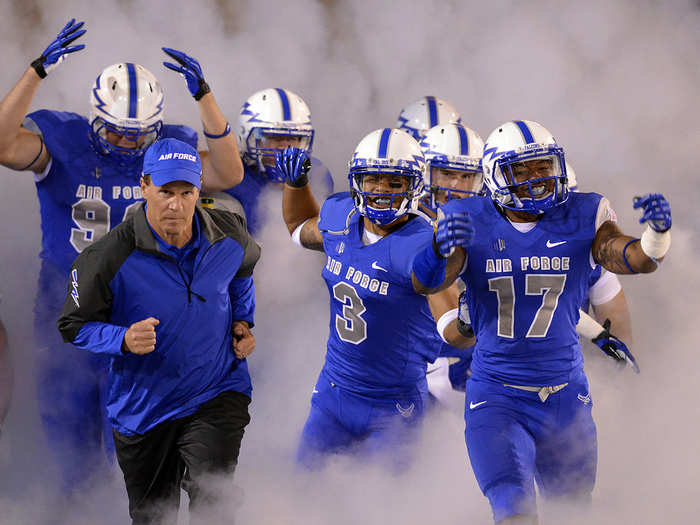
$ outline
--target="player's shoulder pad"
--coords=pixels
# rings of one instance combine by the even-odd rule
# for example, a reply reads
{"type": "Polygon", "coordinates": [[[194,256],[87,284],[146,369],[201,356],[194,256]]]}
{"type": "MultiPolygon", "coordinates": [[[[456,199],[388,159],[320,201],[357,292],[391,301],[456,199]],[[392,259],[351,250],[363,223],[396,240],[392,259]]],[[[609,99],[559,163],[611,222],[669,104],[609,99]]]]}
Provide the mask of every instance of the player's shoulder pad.
{"type": "Polygon", "coordinates": [[[41,109],[30,113],[26,116],[22,126],[31,131],[45,137],[53,133],[60,132],[63,127],[70,125],[87,125],[87,119],[83,116],[76,113],[41,109]]]}
{"type": "Polygon", "coordinates": [[[321,209],[318,227],[323,232],[341,232],[345,230],[349,224],[351,217],[355,212],[354,202],[349,192],[339,192],[328,197],[324,202],[321,209]]]}
{"type": "Polygon", "coordinates": [[[388,239],[390,241],[389,254],[393,270],[404,277],[410,280],[412,264],[416,254],[428,246],[432,243],[434,228],[428,218],[421,215],[418,215],[411,218],[405,225],[389,234],[388,239]]]}
{"type": "Polygon", "coordinates": [[[445,213],[451,212],[454,213],[468,213],[471,215],[477,215],[483,212],[487,207],[493,207],[492,199],[487,196],[474,196],[460,199],[453,199],[442,205],[440,209],[445,213]]]}
{"type": "Polygon", "coordinates": [[[179,125],[165,124],[163,127],[162,138],[174,138],[182,141],[197,149],[198,145],[198,136],[196,131],[191,127],[183,125],[179,125]]]}

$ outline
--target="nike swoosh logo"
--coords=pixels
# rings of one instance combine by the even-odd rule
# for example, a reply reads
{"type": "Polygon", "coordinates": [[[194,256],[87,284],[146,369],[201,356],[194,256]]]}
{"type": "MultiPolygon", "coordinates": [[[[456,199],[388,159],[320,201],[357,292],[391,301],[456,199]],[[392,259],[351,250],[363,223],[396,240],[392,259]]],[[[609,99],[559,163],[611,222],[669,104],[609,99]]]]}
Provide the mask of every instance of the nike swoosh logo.
{"type": "Polygon", "coordinates": [[[547,248],[551,248],[565,244],[568,241],[564,241],[556,242],[553,243],[549,240],[547,240],[546,245],[547,248]]]}
{"type": "Polygon", "coordinates": [[[470,409],[473,409],[481,405],[482,405],[488,401],[481,401],[483,402],[476,403],[470,402],[470,409]]]}
{"type": "Polygon", "coordinates": [[[380,270],[386,272],[387,272],[387,270],[377,264],[377,261],[373,261],[371,267],[376,270],[380,270]]]}
{"type": "Polygon", "coordinates": [[[320,393],[319,392],[319,391],[315,389],[314,388],[312,394],[320,393]]]}

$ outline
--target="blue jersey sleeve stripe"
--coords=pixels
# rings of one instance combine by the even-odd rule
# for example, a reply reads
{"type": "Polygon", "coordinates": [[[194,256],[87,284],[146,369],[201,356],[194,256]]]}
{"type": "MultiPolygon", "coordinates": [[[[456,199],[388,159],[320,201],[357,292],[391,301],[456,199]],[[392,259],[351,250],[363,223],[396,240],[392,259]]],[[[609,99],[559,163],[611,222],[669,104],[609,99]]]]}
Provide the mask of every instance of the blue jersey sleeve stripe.
{"type": "Polygon", "coordinates": [[[461,126],[457,126],[459,134],[460,144],[460,155],[469,155],[469,142],[466,130],[461,126]]]}
{"type": "Polygon", "coordinates": [[[129,118],[137,118],[137,113],[138,89],[136,76],[135,67],[133,63],[126,63],[127,68],[129,85],[129,118]]]}
{"type": "Polygon", "coordinates": [[[287,94],[285,90],[280,88],[275,88],[280,98],[283,114],[283,120],[286,121],[291,120],[291,113],[289,100],[287,94]]]}
{"type": "Polygon", "coordinates": [[[385,128],[382,132],[380,139],[378,150],[378,158],[386,158],[387,154],[389,141],[391,134],[392,128],[385,128]]]}
{"type": "Polygon", "coordinates": [[[521,121],[514,121],[520,130],[527,145],[535,142],[531,132],[525,122],[521,121]]]}
{"type": "Polygon", "coordinates": [[[437,104],[434,96],[428,96],[426,97],[428,108],[429,124],[430,129],[438,124],[438,117],[437,104]]]}

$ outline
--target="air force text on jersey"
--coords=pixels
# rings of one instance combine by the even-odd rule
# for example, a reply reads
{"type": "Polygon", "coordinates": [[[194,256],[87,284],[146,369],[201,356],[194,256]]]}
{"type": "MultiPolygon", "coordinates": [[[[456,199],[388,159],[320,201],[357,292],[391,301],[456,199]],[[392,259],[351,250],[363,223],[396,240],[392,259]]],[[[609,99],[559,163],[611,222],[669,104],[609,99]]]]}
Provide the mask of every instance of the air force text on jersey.
{"type": "MultiPolygon", "coordinates": [[[[570,257],[528,256],[520,257],[520,271],[535,270],[547,271],[551,270],[558,271],[568,271],[570,268],[570,257]]],[[[513,264],[511,259],[507,258],[500,258],[494,259],[488,258],[485,263],[485,273],[507,273],[513,271],[513,264]]]]}
{"type": "MultiPolygon", "coordinates": [[[[372,292],[387,296],[390,282],[380,280],[373,278],[352,266],[348,266],[344,279],[372,292]]],[[[327,255],[327,260],[326,269],[335,275],[340,275],[344,264],[327,255]]],[[[373,264],[373,268],[382,269],[373,264]]]]}

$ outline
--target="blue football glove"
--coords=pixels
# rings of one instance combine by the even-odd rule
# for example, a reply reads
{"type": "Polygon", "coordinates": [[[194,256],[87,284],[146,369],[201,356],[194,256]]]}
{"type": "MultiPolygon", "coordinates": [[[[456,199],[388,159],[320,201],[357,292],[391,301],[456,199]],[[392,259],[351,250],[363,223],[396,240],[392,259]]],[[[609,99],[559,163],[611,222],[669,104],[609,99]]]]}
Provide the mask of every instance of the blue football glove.
{"type": "Polygon", "coordinates": [[[669,203],[662,194],[655,193],[634,198],[634,209],[642,208],[643,214],[639,221],[640,223],[649,222],[649,226],[656,232],[662,233],[670,229],[672,225],[672,220],[671,211],[669,203]]]}
{"type": "Polygon", "coordinates": [[[64,60],[66,55],[86,48],[83,44],[72,46],[69,45],[83,35],[87,30],[80,28],[84,25],[83,21],[76,23],[75,19],[71,19],[58,34],[55,40],[50,43],[48,47],[44,50],[40,57],[33,61],[30,66],[34,69],[40,78],[45,78],[50,71],[56,67],[64,60]]]}
{"type": "Polygon", "coordinates": [[[275,157],[276,165],[276,169],[287,184],[292,187],[299,188],[305,186],[308,182],[308,173],[312,164],[306,150],[293,147],[288,147],[277,153],[275,157]]]}
{"type": "Polygon", "coordinates": [[[627,347],[623,342],[609,332],[611,322],[608,318],[602,325],[604,330],[597,337],[592,340],[605,354],[614,359],[620,368],[624,368],[629,363],[635,373],[639,374],[640,370],[636,360],[627,347]]]}
{"type": "Polygon", "coordinates": [[[438,209],[436,222],[436,226],[434,240],[434,248],[437,254],[445,258],[449,257],[457,246],[467,247],[471,244],[475,231],[468,213],[461,213],[449,212],[446,214],[440,209],[438,209]]]}
{"type": "Polygon", "coordinates": [[[163,62],[164,66],[183,75],[186,80],[188,89],[197,102],[206,94],[210,92],[210,88],[204,79],[201,67],[197,60],[180,51],[170,48],[163,47],[162,50],[169,56],[180,64],[176,65],[170,62],[163,62]]]}

